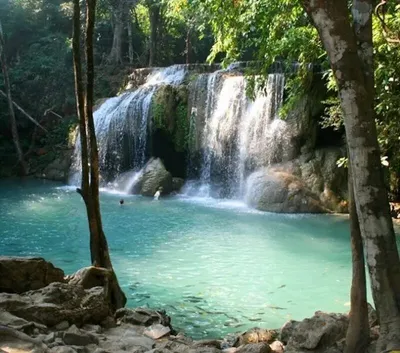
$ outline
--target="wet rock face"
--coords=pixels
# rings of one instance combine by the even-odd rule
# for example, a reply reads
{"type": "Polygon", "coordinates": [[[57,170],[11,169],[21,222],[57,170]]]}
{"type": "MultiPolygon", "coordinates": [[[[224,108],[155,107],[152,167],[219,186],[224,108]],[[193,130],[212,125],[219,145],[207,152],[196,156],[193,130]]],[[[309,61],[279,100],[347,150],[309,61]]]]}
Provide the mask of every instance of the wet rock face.
{"type": "Polygon", "coordinates": [[[64,282],[64,273],[61,269],[54,267],[51,263],[46,261],[42,258],[34,258],[0,257],[0,292],[13,293],[22,293],[30,290],[34,290],[42,288],[53,282],[64,282]]]}
{"type": "Polygon", "coordinates": [[[131,193],[136,194],[140,194],[144,196],[154,196],[159,187],[163,187],[162,194],[169,194],[172,190],[172,177],[170,173],[166,170],[161,160],[159,159],[151,159],[144,167],[141,175],[136,183],[132,188],[131,193]]]}
{"type": "Polygon", "coordinates": [[[263,211],[282,213],[322,213],[327,211],[323,206],[317,195],[311,192],[301,180],[292,174],[287,173],[271,168],[265,168],[250,175],[247,186],[246,200],[249,205],[263,211]]]}

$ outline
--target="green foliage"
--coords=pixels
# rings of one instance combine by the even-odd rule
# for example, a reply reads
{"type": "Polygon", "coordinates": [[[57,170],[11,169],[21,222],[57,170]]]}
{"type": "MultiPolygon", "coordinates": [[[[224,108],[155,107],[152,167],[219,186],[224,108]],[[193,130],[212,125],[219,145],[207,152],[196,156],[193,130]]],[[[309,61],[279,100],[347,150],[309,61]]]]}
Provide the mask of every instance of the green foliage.
{"type": "Polygon", "coordinates": [[[176,121],[174,137],[174,141],[175,147],[178,152],[186,151],[188,147],[189,139],[189,127],[188,112],[188,108],[187,104],[180,102],[176,109],[176,121]]]}

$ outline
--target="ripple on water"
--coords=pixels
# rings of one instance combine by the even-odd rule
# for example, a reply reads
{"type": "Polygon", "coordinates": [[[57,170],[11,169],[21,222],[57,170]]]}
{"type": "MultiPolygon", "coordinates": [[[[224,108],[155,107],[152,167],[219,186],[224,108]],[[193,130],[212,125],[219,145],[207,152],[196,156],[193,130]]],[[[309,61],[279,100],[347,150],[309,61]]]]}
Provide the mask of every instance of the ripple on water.
{"type": "MultiPolygon", "coordinates": [[[[119,206],[120,194],[101,193],[101,207],[105,232],[109,242],[113,263],[122,286],[128,297],[128,306],[147,306],[166,310],[172,317],[172,324],[196,338],[218,336],[256,326],[278,327],[291,318],[299,319],[313,314],[315,310],[346,311],[349,296],[350,276],[350,251],[346,219],[329,216],[277,215],[251,210],[241,203],[231,201],[190,199],[185,197],[163,199],[158,202],[145,198],[125,195],[125,205],[119,206]]],[[[69,273],[89,264],[88,230],[83,202],[74,189],[47,182],[30,181],[22,183],[0,182],[0,253],[7,255],[41,255],[69,273]]]]}

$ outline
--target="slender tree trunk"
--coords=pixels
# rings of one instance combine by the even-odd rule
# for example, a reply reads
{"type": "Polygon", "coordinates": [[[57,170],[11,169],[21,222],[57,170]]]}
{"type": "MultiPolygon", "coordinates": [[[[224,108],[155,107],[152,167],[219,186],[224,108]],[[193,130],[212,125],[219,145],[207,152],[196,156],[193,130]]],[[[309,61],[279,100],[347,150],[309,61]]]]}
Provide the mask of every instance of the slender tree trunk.
{"type": "MultiPolygon", "coordinates": [[[[349,325],[346,337],[346,346],[345,353],[361,353],[366,352],[369,342],[370,331],[369,328],[365,268],[363,245],[356,207],[354,200],[354,189],[351,168],[351,163],[349,163],[348,172],[349,205],[351,236],[352,262],[352,271],[353,273],[351,291],[351,308],[349,318],[349,325]]],[[[373,110],[374,86],[372,27],[372,5],[371,0],[353,0],[352,12],[353,16],[353,23],[357,40],[358,53],[363,65],[364,78],[366,83],[365,87],[370,96],[371,109],[373,110]]]]}
{"type": "Polygon", "coordinates": [[[0,59],[2,70],[5,89],[6,97],[7,98],[10,117],[11,129],[13,140],[15,147],[17,155],[18,160],[18,164],[20,168],[20,172],[23,176],[28,174],[28,167],[25,161],[22,149],[20,143],[16,120],[14,111],[10,85],[7,66],[6,61],[5,52],[4,54],[5,43],[3,35],[1,21],[0,23],[0,59]]]}
{"type": "Polygon", "coordinates": [[[150,1],[149,6],[150,29],[150,33],[149,54],[149,67],[155,66],[157,62],[156,51],[157,51],[158,37],[160,17],[160,5],[154,1],[150,1]]]}
{"type": "Polygon", "coordinates": [[[133,64],[134,59],[133,42],[132,29],[132,25],[131,16],[127,16],[127,24],[128,42],[128,47],[129,63],[132,64],[133,64]]]}
{"type": "Polygon", "coordinates": [[[365,353],[368,347],[370,334],[369,330],[367,297],[366,286],[366,279],[364,257],[362,238],[358,220],[357,212],[354,200],[354,192],[351,169],[351,166],[349,162],[348,172],[349,206],[350,220],[351,240],[352,258],[352,274],[351,297],[351,308],[349,316],[349,325],[346,337],[346,347],[344,353],[365,353]]]}
{"type": "Polygon", "coordinates": [[[91,261],[94,266],[108,268],[112,274],[105,285],[106,291],[110,301],[111,308],[115,310],[124,306],[126,302],[126,298],[119,286],[117,278],[113,269],[109,253],[107,241],[102,226],[99,197],[99,161],[92,109],[93,105],[94,64],[93,53],[93,35],[94,29],[96,0],[86,0],[86,38],[85,42],[86,54],[86,91],[84,89],[81,62],[80,45],[80,11],[79,0],[74,0],[74,14],[73,21],[74,25],[73,44],[75,83],[78,117],[80,121],[82,168],[82,182],[81,189],[76,190],[81,194],[86,207],[89,225],[91,261]],[[90,155],[90,166],[89,163],[89,153],[90,155]]]}
{"type": "Polygon", "coordinates": [[[114,25],[113,37],[113,41],[111,51],[108,59],[110,63],[117,64],[123,64],[122,46],[124,26],[124,16],[125,0],[118,0],[112,7],[112,13],[114,25]]]}
{"type": "Polygon", "coordinates": [[[189,26],[187,30],[186,37],[186,42],[185,40],[186,48],[186,64],[189,64],[190,62],[190,55],[192,47],[191,42],[191,26],[189,26]]]}
{"type": "Polygon", "coordinates": [[[380,153],[370,94],[367,89],[354,33],[350,24],[347,0],[328,0],[324,1],[310,0],[303,0],[302,3],[317,29],[326,50],[338,85],[342,109],[343,109],[350,163],[352,167],[355,201],[370,274],[372,291],[380,322],[380,338],[377,351],[400,349],[400,262],[390,212],[380,161],[380,153]]]}

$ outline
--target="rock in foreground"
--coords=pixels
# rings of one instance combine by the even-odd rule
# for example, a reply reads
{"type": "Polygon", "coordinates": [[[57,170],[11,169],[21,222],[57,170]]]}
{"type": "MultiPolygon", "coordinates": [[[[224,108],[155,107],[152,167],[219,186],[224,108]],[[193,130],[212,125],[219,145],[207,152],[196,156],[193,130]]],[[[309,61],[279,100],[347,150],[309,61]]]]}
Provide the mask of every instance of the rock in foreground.
{"type": "Polygon", "coordinates": [[[30,290],[34,290],[42,288],[53,282],[64,282],[64,273],[61,269],[54,267],[54,265],[46,261],[42,258],[16,257],[0,257],[0,292],[13,293],[22,293],[30,290]]]}
{"type": "Polygon", "coordinates": [[[99,323],[109,316],[110,310],[108,303],[105,297],[103,287],[96,287],[88,289],[78,286],[55,282],[48,286],[35,291],[31,291],[21,294],[14,294],[0,293],[0,308],[14,315],[29,321],[33,321],[48,326],[53,326],[65,321],[79,325],[87,323],[99,323]]]}

